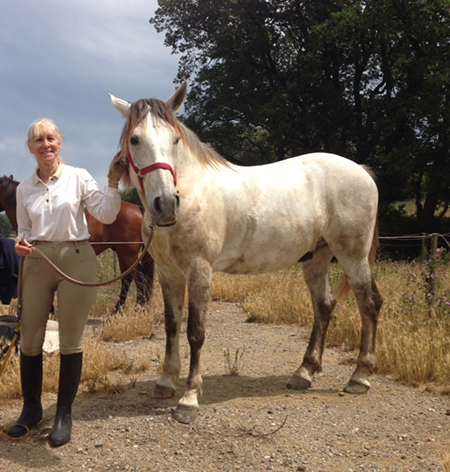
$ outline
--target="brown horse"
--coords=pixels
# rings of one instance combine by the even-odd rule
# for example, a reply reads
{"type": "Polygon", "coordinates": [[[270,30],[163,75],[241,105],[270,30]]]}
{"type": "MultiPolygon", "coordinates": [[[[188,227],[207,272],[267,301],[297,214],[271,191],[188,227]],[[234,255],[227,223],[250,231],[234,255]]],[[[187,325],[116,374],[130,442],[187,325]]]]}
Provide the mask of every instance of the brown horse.
{"type": "MultiPolygon", "coordinates": [[[[122,202],[121,208],[116,219],[112,224],[106,225],[98,221],[87,212],[85,213],[90,235],[90,242],[97,256],[110,247],[117,254],[121,272],[125,271],[135,262],[138,257],[141,246],[141,228],[143,216],[141,207],[132,203],[122,202]]],[[[136,283],[137,303],[143,305],[149,302],[153,291],[154,273],[154,262],[148,252],[143,258],[138,268],[122,280],[121,291],[114,312],[118,311],[125,303],[132,280],[136,283]]],[[[2,176],[0,180],[0,212],[4,210],[8,218],[17,233],[16,200],[16,189],[19,183],[13,179],[13,176],[2,176]]]]}

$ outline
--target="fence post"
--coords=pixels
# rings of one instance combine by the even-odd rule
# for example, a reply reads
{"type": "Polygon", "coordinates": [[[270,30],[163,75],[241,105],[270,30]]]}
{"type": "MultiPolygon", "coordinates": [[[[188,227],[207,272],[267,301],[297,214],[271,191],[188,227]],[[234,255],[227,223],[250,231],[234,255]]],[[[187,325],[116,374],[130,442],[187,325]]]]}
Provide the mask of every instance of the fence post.
{"type": "Polygon", "coordinates": [[[422,263],[426,261],[427,257],[427,241],[428,237],[426,233],[422,233],[421,244],[421,261],[422,263]]]}
{"type": "Polygon", "coordinates": [[[434,305],[436,298],[436,292],[435,269],[435,259],[437,255],[438,239],[439,235],[436,233],[431,234],[430,253],[429,279],[429,294],[426,294],[430,305],[434,305]]]}
{"type": "Polygon", "coordinates": [[[435,258],[437,254],[438,242],[438,236],[440,236],[436,233],[433,233],[431,236],[430,257],[433,259],[435,258]]]}

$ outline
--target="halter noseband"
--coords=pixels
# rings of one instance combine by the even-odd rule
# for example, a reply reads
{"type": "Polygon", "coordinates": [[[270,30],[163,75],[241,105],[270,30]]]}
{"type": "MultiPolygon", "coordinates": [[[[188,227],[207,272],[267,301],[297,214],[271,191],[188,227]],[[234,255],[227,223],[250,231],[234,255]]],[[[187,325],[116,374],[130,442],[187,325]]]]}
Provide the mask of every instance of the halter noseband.
{"type": "Polygon", "coordinates": [[[170,171],[173,177],[175,187],[177,184],[177,175],[175,171],[172,166],[166,163],[156,163],[143,168],[143,169],[138,168],[135,164],[128,149],[127,150],[127,158],[130,164],[134,171],[137,175],[140,185],[142,191],[145,196],[145,192],[143,184],[143,176],[155,170],[160,169],[166,169],[170,171]]]}

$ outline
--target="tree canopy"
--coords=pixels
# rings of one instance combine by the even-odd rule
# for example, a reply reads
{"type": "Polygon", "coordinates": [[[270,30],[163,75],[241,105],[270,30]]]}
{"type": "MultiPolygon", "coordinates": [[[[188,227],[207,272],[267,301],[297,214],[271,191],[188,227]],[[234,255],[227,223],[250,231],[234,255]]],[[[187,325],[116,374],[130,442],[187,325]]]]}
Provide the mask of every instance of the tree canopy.
{"type": "Polygon", "coordinates": [[[6,238],[15,236],[15,232],[14,229],[6,215],[1,214],[0,217],[0,237],[4,237],[6,238]]]}
{"type": "Polygon", "coordinates": [[[371,166],[378,176],[382,200],[387,203],[403,199],[414,199],[417,205],[418,229],[433,232],[437,212],[444,213],[450,202],[449,108],[450,80],[450,0],[323,0],[319,2],[291,0],[161,0],[151,21],[159,32],[165,32],[165,44],[181,56],[176,82],[189,81],[190,91],[185,108],[187,125],[229,159],[244,164],[257,164],[276,161],[294,155],[315,151],[333,152],[371,166]]]}

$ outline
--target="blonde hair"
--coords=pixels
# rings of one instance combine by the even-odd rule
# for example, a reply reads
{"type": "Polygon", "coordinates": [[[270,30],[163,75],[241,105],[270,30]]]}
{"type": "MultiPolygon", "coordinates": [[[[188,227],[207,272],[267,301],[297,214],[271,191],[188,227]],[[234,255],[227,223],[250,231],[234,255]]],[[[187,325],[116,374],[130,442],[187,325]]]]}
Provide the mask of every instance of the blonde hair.
{"type": "Polygon", "coordinates": [[[44,135],[52,135],[56,136],[61,145],[63,138],[63,136],[56,125],[53,120],[46,118],[42,118],[33,122],[30,126],[28,131],[28,135],[27,146],[31,152],[31,145],[39,138],[44,135]]]}

